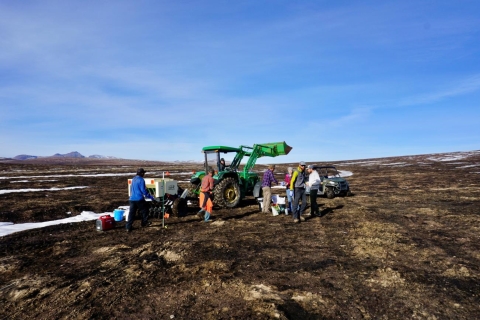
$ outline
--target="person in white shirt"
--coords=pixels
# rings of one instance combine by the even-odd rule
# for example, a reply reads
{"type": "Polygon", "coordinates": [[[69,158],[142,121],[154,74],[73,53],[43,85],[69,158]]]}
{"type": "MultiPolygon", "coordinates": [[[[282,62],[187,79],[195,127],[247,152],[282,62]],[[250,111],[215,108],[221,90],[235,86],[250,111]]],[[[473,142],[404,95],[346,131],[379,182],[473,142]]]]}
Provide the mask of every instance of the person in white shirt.
{"type": "Polygon", "coordinates": [[[320,186],[320,178],[318,172],[315,170],[313,165],[308,165],[307,170],[309,174],[308,178],[308,182],[306,182],[306,184],[310,189],[310,195],[309,193],[310,199],[310,215],[314,214],[318,216],[319,215],[319,211],[317,202],[316,197],[317,199],[318,190],[320,186]]]}

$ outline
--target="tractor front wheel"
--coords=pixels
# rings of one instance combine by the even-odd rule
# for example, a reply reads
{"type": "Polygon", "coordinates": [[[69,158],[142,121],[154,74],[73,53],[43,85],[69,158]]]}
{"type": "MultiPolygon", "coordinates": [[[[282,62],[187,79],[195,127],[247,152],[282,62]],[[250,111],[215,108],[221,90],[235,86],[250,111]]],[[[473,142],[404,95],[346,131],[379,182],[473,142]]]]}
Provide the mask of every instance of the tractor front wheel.
{"type": "Polygon", "coordinates": [[[188,188],[189,192],[188,195],[189,197],[193,197],[198,198],[200,187],[202,185],[198,184],[191,184],[188,188]]]}
{"type": "Polygon", "coordinates": [[[234,208],[239,204],[241,196],[240,191],[240,187],[237,181],[234,178],[230,177],[221,181],[214,189],[214,202],[221,207],[228,208],[234,208]]]}

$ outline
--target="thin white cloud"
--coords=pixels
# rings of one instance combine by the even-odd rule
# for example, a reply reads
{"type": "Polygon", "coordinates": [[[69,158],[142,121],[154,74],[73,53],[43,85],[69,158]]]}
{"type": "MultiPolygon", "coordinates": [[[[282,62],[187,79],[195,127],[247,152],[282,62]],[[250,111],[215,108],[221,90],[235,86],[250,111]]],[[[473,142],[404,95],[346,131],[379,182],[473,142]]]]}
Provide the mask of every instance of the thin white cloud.
{"type": "Polygon", "coordinates": [[[338,128],[342,127],[347,126],[347,127],[352,125],[356,122],[364,121],[367,120],[371,112],[372,108],[373,107],[357,107],[350,111],[350,113],[341,117],[337,119],[332,119],[332,121],[327,121],[323,123],[327,125],[327,128],[338,128]]]}
{"type": "Polygon", "coordinates": [[[477,74],[458,81],[458,83],[452,84],[450,87],[443,90],[431,93],[421,95],[410,98],[400,102],[400,105],[404,106],[421,105],[426,104],[430,104],[441,101],[446,99],[464,95],[471,93],[476,92],[480,90],[480,75],[477,74]]]}

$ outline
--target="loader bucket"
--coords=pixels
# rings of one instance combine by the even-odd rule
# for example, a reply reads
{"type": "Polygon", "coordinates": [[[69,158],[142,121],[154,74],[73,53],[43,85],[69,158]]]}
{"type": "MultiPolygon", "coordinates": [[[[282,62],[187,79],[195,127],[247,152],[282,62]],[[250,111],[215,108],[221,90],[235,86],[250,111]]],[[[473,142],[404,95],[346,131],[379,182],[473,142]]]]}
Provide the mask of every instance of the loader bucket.
{"type": "Polygon", "coordinates": [[[264,156],[277,157],[275,156],[287,155],[292,149],[292,147],[288,146],[285,141],[281,142],[269,143],[262,144],[258,144],[261,146],[263,153],[264,156]]]}

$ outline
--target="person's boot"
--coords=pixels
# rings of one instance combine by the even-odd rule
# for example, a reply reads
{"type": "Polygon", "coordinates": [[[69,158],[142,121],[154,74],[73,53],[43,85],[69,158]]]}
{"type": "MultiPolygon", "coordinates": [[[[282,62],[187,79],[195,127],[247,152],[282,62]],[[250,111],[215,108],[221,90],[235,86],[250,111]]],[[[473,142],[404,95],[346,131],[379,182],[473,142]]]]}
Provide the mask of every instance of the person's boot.
{"type": "Polygon", "coordinates": [[[152,222],[150,221],[142,221],[141,226],[143,227],[147,227],[152,225],[152,222]]]}
{"type": "Polygon", "coordinates": [[[207,211],[205,211],[204,223],[205,222],[209,222],[210,220],[209,221],[210,217],[210,213],[207,211]]]}

